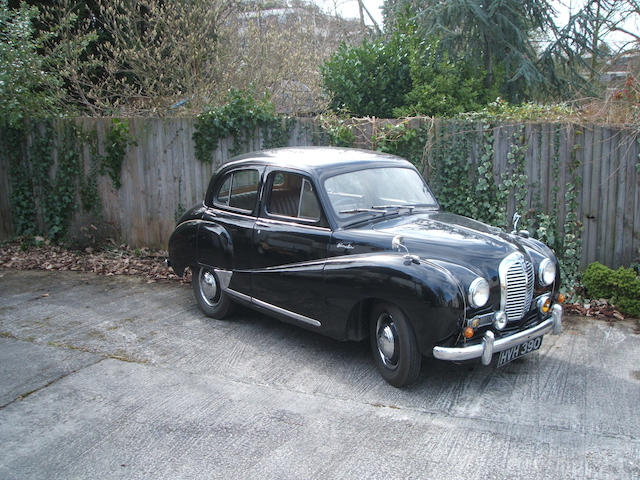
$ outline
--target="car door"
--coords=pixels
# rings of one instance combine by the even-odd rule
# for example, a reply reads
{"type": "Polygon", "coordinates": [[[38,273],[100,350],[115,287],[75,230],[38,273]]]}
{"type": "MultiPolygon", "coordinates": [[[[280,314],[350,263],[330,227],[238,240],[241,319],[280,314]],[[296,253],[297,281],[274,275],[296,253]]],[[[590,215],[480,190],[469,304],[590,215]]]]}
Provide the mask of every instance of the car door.
{"type": "Polygon", "coordinates": [[[277,308],[285,311],[280,313],[292,317],[300,322],[319,327],[324,305],[323,282],[323,268],[331,238],[331,233],[311,178],[299,172],[273,169],[266,174],[264,199],[254,228],[253,245],[252,295],[255,303],[266,308],[277,308]]]}
{"type": "Polygon", "coordinates": [[[233,272],[230,278],[229,288],[246,295],[251,295],[251,283],[250,272],[253,243],[252,238],[257,214],[260,182],[264,167],[252,166],[228,171],[214,187],[210,198],[206,199],[202,222],[198,230],[198,262],[203,265],[233,272]]]}

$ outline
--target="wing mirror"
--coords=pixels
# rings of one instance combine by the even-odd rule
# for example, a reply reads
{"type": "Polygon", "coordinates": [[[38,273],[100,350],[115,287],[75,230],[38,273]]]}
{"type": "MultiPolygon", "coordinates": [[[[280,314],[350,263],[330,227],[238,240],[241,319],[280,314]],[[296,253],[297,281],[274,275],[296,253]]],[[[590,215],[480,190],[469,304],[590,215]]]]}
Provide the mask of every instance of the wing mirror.
{"type": "Polygon", "coordinates": [[[392,249],[395,251],[401,251],[401,250],[408,254],[409,252],[407,248],[404,244],[404,237],[397,235],[392,240],[392,249]]]}
{"type": "Polygon", "coordinates": [[[412,263],[416,264],[420,264],[420,258],[416,255],[410,255],[408,248],[404,244],[404,237],[397,235],[392,240],[392,247],[393,251],[404,251],[405,253],[404,258],[406,266],[412,263]]]}

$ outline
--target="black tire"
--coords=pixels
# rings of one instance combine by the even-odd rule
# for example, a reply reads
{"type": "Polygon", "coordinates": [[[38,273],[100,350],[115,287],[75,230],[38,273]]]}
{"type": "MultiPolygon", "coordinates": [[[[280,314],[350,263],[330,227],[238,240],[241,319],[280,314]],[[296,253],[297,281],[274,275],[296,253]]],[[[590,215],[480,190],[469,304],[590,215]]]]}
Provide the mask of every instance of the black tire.
{"type": "Polygon", "coordinates": [[[394,305],[385,303],[379,303],[372,309],[370,323],[370,341],[373,358],[380,373],[387,382],[396,387],[401,387],[415,382],[419,376],[422,357],[418,349],[413,330],[402,311],[394,305]]]}
{"type": "Polygon", "coordinates": [[[192,288],[199,307],[204,314],[210,317],[218,319],[223,319],[232,313],[234,305],[228,295],[224,292],[220,286],[219,278],[213,270],[203,267],[198,268],[194,268],[192,273],[192,288]]]}

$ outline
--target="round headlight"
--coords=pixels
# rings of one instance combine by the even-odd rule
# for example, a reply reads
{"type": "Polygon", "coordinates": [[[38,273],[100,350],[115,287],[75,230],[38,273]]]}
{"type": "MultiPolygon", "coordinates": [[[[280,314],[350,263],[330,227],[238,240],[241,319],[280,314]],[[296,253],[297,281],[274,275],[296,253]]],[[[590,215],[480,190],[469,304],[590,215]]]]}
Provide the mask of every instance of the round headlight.
{"type": "Polygon", "coordinates": [[[469,288],[468,299],[471,305],[476,308],[484,306],[488,302],[489,296],[489,284],[483,277],[478,277],[474,279],[469,288]]]}
{"type": "Polygon", "coordinates": [[[556,268],[554,263],[549,258],[545,258],[545,259],[541,261],[538,271],[538,277],[541,285],[546,286],[550,285],[554,282],[556,275],[556,268]]]}

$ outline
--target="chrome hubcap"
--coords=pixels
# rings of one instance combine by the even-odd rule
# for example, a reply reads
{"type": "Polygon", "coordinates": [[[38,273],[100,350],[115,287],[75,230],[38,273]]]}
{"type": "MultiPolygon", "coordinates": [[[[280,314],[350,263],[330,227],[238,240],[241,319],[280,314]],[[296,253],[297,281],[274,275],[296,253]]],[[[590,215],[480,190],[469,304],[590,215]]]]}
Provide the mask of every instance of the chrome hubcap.
{"type": "Polygon", "coordinates": [[[393,319],[388,313],[384,312],[378,318],[376,326],[376,337],[378,353],[384,365],[389,368],[393,369],[397,367],[397,353],[398,349],[397,340],[397,333],[393,319]]]}
{"type": "Polygon", "coordinates": [[[200,289],[202,296],[204,300],[208,305],[213,306],[217,303],[215,300],[218,290],[216,279],[215,275],[207,271],[201,270],[200,279],[200,289]]]}
{"type": "Polygon", "coordinates": [[[394,343],[394,338],[392,330],[391,332],[391,327],[387,324],[382,330],[378,336],[378,346],[383,355],[388,358],[392,358],[395,350],[394,343]]]}

